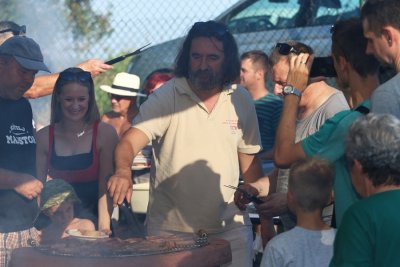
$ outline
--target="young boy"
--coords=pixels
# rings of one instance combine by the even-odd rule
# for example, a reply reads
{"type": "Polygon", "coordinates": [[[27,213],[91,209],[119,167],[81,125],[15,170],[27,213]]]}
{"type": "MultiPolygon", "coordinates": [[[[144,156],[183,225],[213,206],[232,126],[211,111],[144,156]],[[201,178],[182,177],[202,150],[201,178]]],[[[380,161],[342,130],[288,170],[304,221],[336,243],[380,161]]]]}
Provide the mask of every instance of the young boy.
{"type": "Polygon", "coordinates": [[[331,196],[334,173],[328,162],[315,158],[308,158],[300,160],[292,165],[289,177],[289,184],[287,197],[289,209],[297,215],[297,226],[291,230],[278,235],[268,242],[264,252],[261,264],[262,267],[279,266],[297,266],[301,267],[324,266],[328,266],[333,254],[333,243],[335,235],[335,230],[324,223],[321,216],[323,208],[331,201],[331,196]]]}
{"type": "Polygon", "coordinates": [[[41,243],[50,243],[59,240],[68,236],[67,230],[72,229],[78,229],[82,231],[94,231],[95,227],[91,220],[75,218],[74,215],[74,203],[80,202],[72,186],[63,180],[61,179],[54,179],[46,182],[44,185],[40,198],[40,213],[48,217],[49,225],[42,230],[41,237],[41,243]]]}

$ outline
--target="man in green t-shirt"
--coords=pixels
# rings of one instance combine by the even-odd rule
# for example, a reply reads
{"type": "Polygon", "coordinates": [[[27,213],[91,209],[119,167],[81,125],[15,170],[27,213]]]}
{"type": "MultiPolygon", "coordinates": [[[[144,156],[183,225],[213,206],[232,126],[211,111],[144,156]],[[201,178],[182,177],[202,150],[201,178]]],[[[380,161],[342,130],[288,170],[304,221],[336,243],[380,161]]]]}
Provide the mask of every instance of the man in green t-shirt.
{"type": "Polygon", "coordinates": [[[375,114],[371,113],[358,119],[351,126],[346,141],[345,150],[351,172],[353,186],[360,195],[366,198],[357,202],[346,211],[337,233],[334,245],[334,254],[330,266],[334,267],[339,266],[400,266],[400,259],[397,254],[400,246],[400,234],[398,230],[400,223],[400,216],[398,210],[398,204],[400,200],[400,145],[400,121],[392,115],[386,114],[375,114]]]}

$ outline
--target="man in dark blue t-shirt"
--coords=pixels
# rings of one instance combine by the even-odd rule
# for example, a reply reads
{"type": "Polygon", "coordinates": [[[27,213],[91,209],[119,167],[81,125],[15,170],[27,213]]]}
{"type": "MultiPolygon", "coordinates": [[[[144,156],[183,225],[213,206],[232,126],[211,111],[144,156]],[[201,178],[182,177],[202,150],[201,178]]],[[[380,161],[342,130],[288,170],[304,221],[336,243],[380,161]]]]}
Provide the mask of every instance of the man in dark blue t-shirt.
{"type": "Polygon", "coordinates": [[[28,101],[22,96],[31,86],[38,70],[49,71],[43,61],[43,57],[39,45],[32,39],[20,36],[15,36],[4,42],[0,47],[0,266],[7,266],[13,249],[20,247],[28,246],[28,240],[37,238],[37,233],[33,226],[33,222],[38,210],[37,203],[37,198],[43,187],[42,182],[35,178],[36,172],[35,151],[36,145],[32,123],[32,110],[28,101]]]}

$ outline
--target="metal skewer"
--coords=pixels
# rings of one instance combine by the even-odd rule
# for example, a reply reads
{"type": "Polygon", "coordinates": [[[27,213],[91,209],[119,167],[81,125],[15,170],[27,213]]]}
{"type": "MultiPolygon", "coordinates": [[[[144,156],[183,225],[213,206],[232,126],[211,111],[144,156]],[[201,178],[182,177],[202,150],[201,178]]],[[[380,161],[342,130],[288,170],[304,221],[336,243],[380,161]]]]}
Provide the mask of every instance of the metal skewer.
{"type": "Polygon", "coordinates": [[[149,43],[144,46],[138,49],[133,52],[126,54],[110,60],[105,62],[105,64],[111,65],[119,62],[127,58],[128,57],[139,54],[146,50],[147,48],[151,43],[149,43]]]}
{"type": "Polygon", "coordinates": [[[236,190],[242,193],[245,198],[252,202],[256,203],[257,204],[261,204],[265,202],[263,201],[257,197],[249,193],[243,189],[241,188],[230,185],[223,185],[228,188],[236,190]]]}

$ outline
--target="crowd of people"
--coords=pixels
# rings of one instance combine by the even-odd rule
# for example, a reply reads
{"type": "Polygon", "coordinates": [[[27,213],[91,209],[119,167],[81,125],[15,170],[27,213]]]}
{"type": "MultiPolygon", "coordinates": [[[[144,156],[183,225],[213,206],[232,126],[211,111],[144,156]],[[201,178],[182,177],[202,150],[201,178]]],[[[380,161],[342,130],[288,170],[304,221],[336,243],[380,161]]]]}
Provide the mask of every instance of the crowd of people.
{"type": "Polygon", "coordinates": [[[0,267],[7,267],[14,249],[31,246],[33,241],[46,244],[68,237],[68,230],[101,231],[108,235],[112,234],[111,215],[114,208],[131,201],[133,184],[132,167],[135,157],[151,144],[152,155],[149,176],[150,189],[145,231],[150,235],[190,235],[202,230],[211,238],[221,238],[230,242],[232,261],[229,266],[253,266],[253,226],[247,210],[251,201],[243,192],[226,186],[236,186],[260,199],[263,203],[253,203],[261,220],[254,233],[261,240],[262,266],[400,266],[396,253],[400,240],[397,227],[400,222],[395,202],[400,199],[400,93],[399,74],[379,86],[378,63],[390,65],[400,73],[400,2],[393,0],[367,0],[361,10],[361,17],[342,20],[333,25],[331,54],[337,75],[335,88],[328,84],[325,77],[309,77],[315,54],[309,45],[293,40],[284,40],[272,46],[270,55],[258,50],[247,51],[240,56],[234,37],[223,23],[214,21],[196,22],[190,29],[176,58],[174,69],[157,69],[147,77],[142,90],[138,75],[123,72],[116,75],[111,86],[102,85],[101,89],[109,94],[113,110],[101,115],[96,104],[93,77],[113,68],[101,60],[91,59],[61,72],[34,77],[39,70],[49,72],[38,44],[26,35],[26,27],[10,21],[0,22],[0,160],[0,267]],[[51,94],[51,124],[36,132],[28,98],[39,97],[51,94]],[[279,216],[284,230],[276,231],[273,218],[279,216]],[[274,84],[274,88],[267,88],[269,78],[274,84]]]}

